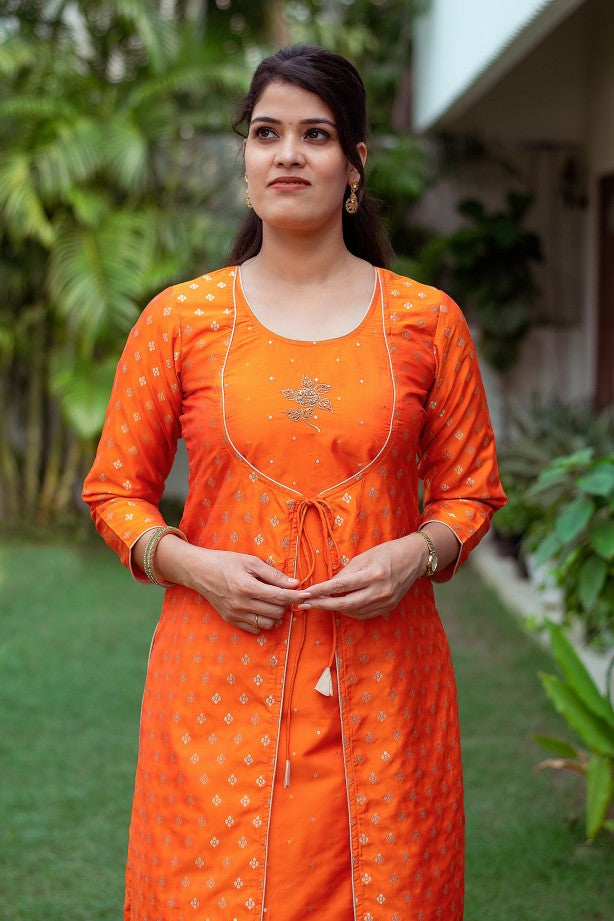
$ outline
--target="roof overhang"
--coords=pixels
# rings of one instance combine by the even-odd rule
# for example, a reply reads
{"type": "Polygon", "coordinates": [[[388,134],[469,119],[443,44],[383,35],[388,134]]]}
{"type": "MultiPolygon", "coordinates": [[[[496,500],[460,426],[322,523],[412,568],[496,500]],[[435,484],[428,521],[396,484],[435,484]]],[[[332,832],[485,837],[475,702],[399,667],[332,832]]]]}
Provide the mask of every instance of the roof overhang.
{"type": "Polygon", "coordinates": [[[443,129],[485,94],[585,0],[462,0],[430,0],[428,11],[416,19],[414,50],[414,101],[413,114],[414,128],[419,132],[443,129]]]}

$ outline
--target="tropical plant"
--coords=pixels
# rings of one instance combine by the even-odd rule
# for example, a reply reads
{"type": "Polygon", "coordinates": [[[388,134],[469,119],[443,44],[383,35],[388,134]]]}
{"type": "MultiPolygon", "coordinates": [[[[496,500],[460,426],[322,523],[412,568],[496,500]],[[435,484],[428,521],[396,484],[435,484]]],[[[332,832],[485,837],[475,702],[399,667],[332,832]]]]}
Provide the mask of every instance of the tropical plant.
{"type": "Polygon", "coordinates": [[[509,193],[506,199],[506,208],[488,214],[482,203],[474,199],[466,199],[459,204],[459,212],[470,222],[448,237],[453,287],[469,306],[469,314],[479,328],[482,353],[491,366],[503,374],[516,363],[520,344],[530,326],[530,309],[537,292],[532,272],[532,263],[542,260],[541,247],[537,235],[523,229],[523,223],[532,203],[532,196],[509,193]]]}
{"type": "Polygon", "coordinates": [[[566,620],[582,622],[587,640],[611,645],[614,635],[614,453],[596,458],[592,449],[584,449],[573,454],[555,459],[540,475],[535,484],[528,490],[527,497],[537,501],[543,509],[543,517],[532,525],[527,536],[528,543],[535,548],[536,564],[549,564],[563,590],[566,620]]]}
{"type": "Polygon", "coordinates": [[[508,498],[506,506],[495,514],[493,522],[494,533],[515,543],[517,551],[522,555],[522,542],[532,525],[543,518],[542,507],[536,498],[530,498],[527,494],[540,475],[556,458],[587,448],[592,449],[597,457],[614,452],[614,415],[611,410],[596,411],[584,401],[568,403],[557,398],[548,401],[535,397],[527,403],[510,403],[510,429],[513,434],[498,447],[502,482],[508,498]]]}
{"type": "Polygon", "coordinates": [[[614,412],[611,408],[597,411],[586,401],[569,402],[557,398],[546,400],[536,395],[531,400],[510,402],[510,436],[499,448],[500,464],[506,475],[519,489],[526,489],[534,483],[542,471],[558,457],[587,448],[592,449],[596,456],[614,453],[614,412]]]}
{"type": "Polygon", "coordinates": [[[525,489],[519,488],[513,479],[507,477],[502,472],[501,479],[507,498],[507,504],[495,513],[492,523],[495,535],[500,539],[500,548],[504,543],[513,556],[520,557],[522,541],[532,525],[542,517],[542,510],[538,503],[527,498],[525,489]]]}
{"type": "Polygon", "coordinates": [[[229,114],[256,61],[274,47],[294,41],[319,41],[354,58],[364,74],[382,142],[370,162],[381,195],[393,203],[393,243],[403,245],[405,207],[423,188],[423,161],[415,145],[397,128],[406,128],[412,15],[422,0],[356,0],[343,4],[321,0],[214,3],[183,0],[83,0],[53,3],[8,0],[0,11],[0,270],[3,280],[0,314],[0,415],[0,515],[6,523],[55,522],[71,508],[103,420],[112,374],[125,336],[143,303],[163,285],[223,261],[241,208],[236,141],[228,133],[229,114]]]}
{"type": "Polygon", "coordinates": [[[0,510],[5,521],[24,523],[54,519],[70,507],[82,466],[101,427],[119,348],[144,301],[165,283],[219,258],[230,233],[214,209],[221,193],[235,200],[229,177],[233,157],[219,156],[220,96],[235,94],[245,86],[247,72],[243,59],[225,57],[223,48],[189,20],[173,14],[171,6],[139,0],[46,4],[12,1],[0,16],[0,266],[4,280],[0,309],[0,398],[5,409],[0,420],[0,510]]]}
{"type": "Polygon", "coordinates": [[[532,196],[509,192],[503,208],[490,212],[475,198],[466,198],[458,206],[458,212],[466,219],[464,225],[450,234],[434,237],[425,243],[418,257],[419,273],[424,279],[446,287],[466,305],[468,317],[479,330],[479,347],[486,361],[502,375],[512,368],[518,357],[520,345],[529,328],[532,304],[538,292],[533,275],[533,264],[542,260],[541,245],[537,235],[524,229],[524,221],[533,201],[532,196]]]}
{"type": "MultiPolygon", "coordinates": [[[[588,841],[593,841],[601,829],[614,833],[614,819],[607,817],[614,794],[614,711],[609,693],[601,694],[560,627],[550,621],[548,627],[553,655],[565,678],[540,672],[540,679],[546,693],[556,709],[564,718],[572,730],[580,736],[586,749],[562,739],[539,735],[533,737],[557,757],[544,760],[536,766],[537,770],[548,768],[571,770],[584,776],[586,788],[585,831],[588,841]]],[[[607,677],[608,687],[611,687],[613,659],[607,677]]]]}

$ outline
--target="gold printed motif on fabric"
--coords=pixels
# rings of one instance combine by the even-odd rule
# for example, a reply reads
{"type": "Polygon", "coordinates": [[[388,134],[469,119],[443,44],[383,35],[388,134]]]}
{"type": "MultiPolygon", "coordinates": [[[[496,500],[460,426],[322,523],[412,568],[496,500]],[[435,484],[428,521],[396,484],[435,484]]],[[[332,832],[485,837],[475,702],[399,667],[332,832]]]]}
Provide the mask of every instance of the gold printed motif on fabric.
{"type": "Polygon", "coordinates": [[[283,411],[294,421],[304,421],[318,432],[322,431],[315,423],[310,421],[314,416],[315,411],[319,409],[333,413],[331,401],[323,395],[332,389],[332,385],[319,382],[303,374],[300,388],[296,390],[287,388],[280,391],[284,397],[297,403],[299,407],[283,411]]]}

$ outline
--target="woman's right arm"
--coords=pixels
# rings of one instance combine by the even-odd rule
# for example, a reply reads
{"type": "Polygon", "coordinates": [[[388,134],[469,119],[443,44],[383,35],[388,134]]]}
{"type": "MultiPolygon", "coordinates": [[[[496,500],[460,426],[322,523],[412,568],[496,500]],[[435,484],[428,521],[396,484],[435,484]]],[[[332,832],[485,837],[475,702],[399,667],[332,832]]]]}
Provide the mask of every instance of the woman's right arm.
{"type": "MultiPolygon", "coordinates": [[[[182,396],[181,373],[181,324],[172,289],[167,289],[154,298],[142,313],[130,334],[118,365],[103,430],[94,463],[85,481],[82,498],[89,504],[95,525],[105,540],[139,581],[147,581],[143,568],[144,550],[155,528],[165,524],[158,505],[174,458],[180,427],[182,396]]],[[[270,628],[278,622],[286,608],[297,601],[296,582],[256,557],[229,552],[203,549],[192,545],[169,533],[158,543],[153,562],[156,574],[165,581],[185,585],[207,598],[226,621],[250,632],[256,632],[256,614],[259,628],[270,628]]]]}
{"type": "MultiPolygon", "coordinates": [[[[298,580],[289,577],[255,556],[227,551],[210,550],[192,545],[170,532],[163,536],[157,545],[152,562],[156,576],[163,581],[183,585],[197,592],[208,600],[224,620],[250,633],[258,633],[260,629],[270,629],[278,624],[284,616],[285,610],[298,601],[298,580]]],[[[152,533],[146,533],[139,538],[133,548],[133,561],[143,570],[145,549],[152,533]]]]}

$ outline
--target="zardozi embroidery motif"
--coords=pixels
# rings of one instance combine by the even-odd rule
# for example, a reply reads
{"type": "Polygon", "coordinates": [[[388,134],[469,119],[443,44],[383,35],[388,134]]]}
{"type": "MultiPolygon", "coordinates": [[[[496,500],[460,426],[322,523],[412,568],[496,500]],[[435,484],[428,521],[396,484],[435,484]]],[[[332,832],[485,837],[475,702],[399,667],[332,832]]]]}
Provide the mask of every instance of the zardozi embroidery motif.
{"type": "Polygon", "coordinates": [[[318,408],[333,413],[333,408],[329,399],[324,396],[331,389],[331,385],[315,381],[307,375],[303,375],[300,388],[296,390],[287,388],[281,391],[284,397],[298,403],[300,407],[283,411],[294,421],[304,421],[319,433],[320,429],[316,424],[310,421],[318,408]]]}

